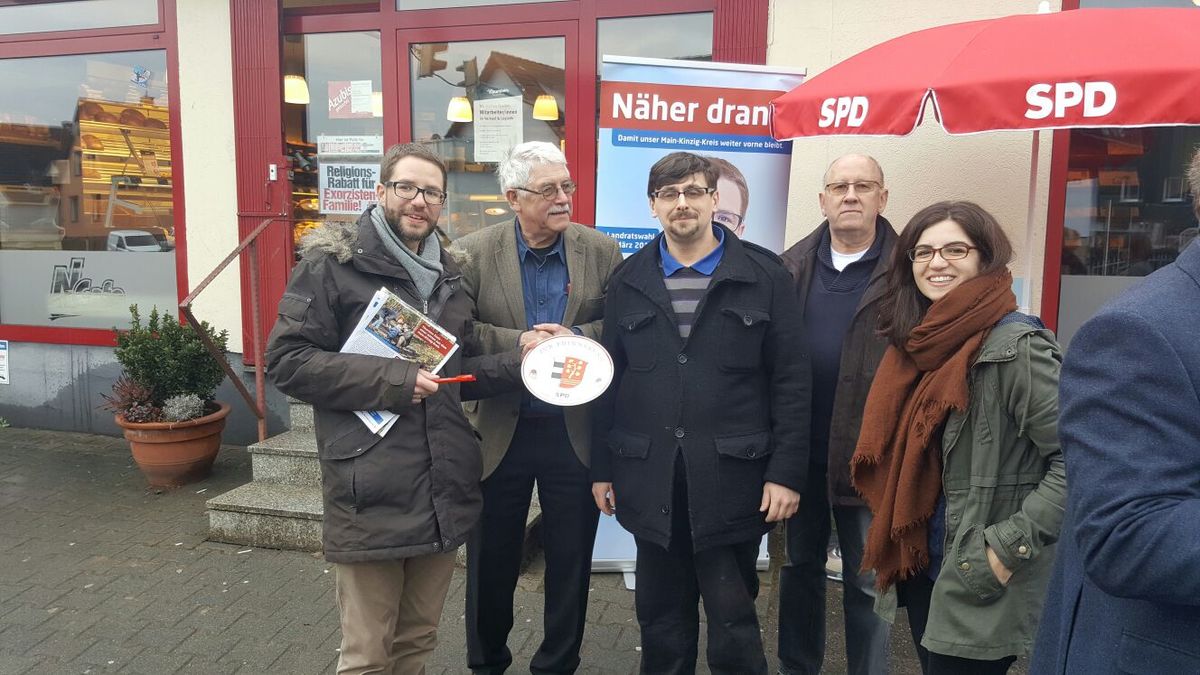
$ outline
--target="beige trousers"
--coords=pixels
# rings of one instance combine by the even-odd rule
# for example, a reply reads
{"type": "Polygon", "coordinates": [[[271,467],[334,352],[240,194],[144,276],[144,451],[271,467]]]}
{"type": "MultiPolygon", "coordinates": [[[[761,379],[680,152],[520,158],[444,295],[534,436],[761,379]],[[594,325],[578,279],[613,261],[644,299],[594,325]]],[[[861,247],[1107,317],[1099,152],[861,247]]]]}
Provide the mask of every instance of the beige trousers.
{"type": "Polygon", "coordinates": [[[437,644],[437,630],[455,563],[455,554],[451,552],[389,561],[335,564],[337,601],[342,631],[341,651],[337,668],[338,675],[424,675],[426,662],[437,644]]]}

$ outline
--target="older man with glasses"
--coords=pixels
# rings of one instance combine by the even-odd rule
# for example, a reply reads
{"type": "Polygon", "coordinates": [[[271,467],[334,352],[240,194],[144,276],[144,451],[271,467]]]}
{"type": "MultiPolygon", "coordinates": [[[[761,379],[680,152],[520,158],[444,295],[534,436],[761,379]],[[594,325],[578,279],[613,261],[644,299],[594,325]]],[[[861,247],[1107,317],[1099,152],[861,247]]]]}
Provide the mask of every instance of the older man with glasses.
{"type": "MultiPolygon", "coordinates": [[[[526,519],[535,483],[541,505],[546,566],[544,621],[544,638],[527,671],[534,673],[572,673],[578,668],[587,604],[592,552],[598,516],[590,493],[590,412],[587,405],[561,409],[519,392],[468,405],[467,413],[483,437],[483,515],[468,544],[468,578],[466,616],[469,666],[474,673],[503,673],[513,662],[507,639],[513,625],[513,596],[522,558],[526,519]]],[[[618,244],[609,237],[571,221],[572,197],[576,190],[561,150],[545,141],[518,144],[500,164],[497,178],[515,218],[466,236],[454,245],[468,254],[463,270],[465,288],[475,301],[477,332],[487,353],[502,353],[553,335],[574,333],[599,338],[607,279],[622,259],[618,244]]]]}
{"type": "Polygon", "coordinates": [[[867,394],[887,343],[875,333],[880,300],[897,235],[882,213],[889,199],[881,166],[870,156],[852,154],[835,159],[826,173],[818,200],[826,220],[781,256],[794,279],[812,361],[813,387],[808,478],[799,512],[785,523],[787,557],[780,579],[779,646],[780,673],[787,675],[814,674],[821,672],[826,644],[825,607],[827,544],[831,533],[831,509],[842,559],[843,601],[848,672],[854,675],[886,674],[889,625],[874,614],[874,575],[859,572],[867,529],[872,514],[850,484],[849,463],[856,446],[867,394]]]}

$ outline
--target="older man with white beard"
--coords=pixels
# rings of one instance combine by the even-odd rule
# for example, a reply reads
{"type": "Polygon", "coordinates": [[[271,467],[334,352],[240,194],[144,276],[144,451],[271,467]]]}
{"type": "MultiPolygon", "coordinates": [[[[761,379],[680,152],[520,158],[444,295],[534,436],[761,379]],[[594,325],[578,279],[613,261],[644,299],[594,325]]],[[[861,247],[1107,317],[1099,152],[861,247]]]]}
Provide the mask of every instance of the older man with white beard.
{"type": "MultiPolygon", "coordinates": [[[[564,409],[546,404],[526,394],[514,393],[467,405],[468,414],[484,439],[483,517],[468,542],[467,630],[469,667],[476,673],[503,673],[513,662],[506,640],[513,624],[513,594],[521,562],[524,527],[535,482],[541,504],[546,561],[545,636],[527,671],[534,673],[572,673],[578,668],[587,604],[591,557],[598,516],[590,493],[590,411],[587,405],[564,409]]],[[[598,339],[607,279],[622,259],[618,245],[611,238],[570,220],[575,187],[562,152],[551,143],[531,142],[516,146],[499,166],[497,178],[515,218],[464,237],[454,245],[469,254],[463,267],[464,287],[475,300],[476,332],[487,353],[499,353],[558,334],[579,334],[598,339]]]]}

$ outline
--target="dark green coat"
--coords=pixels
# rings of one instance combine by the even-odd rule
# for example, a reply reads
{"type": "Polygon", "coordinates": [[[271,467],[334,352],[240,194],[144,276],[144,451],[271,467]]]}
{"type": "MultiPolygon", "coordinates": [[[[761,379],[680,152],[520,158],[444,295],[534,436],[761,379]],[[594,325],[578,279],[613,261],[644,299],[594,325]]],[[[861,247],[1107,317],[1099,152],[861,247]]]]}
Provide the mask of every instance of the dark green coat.
{"type": "MultiPolygon", "coordinates": [[[[943,433],[943,489],[946,500],[944,557],[932,594],[930,611],[922,645],[933,652],[966,658],[991,660],[1030,652],[1050,575],[1066,499],[1066,478],[1057,433],[1059,376],[1062,354],[1051,332],[1017,320],[993,328],[970,371],[970,409],[950,414],[943,433]],[[987,564],[985,542],[1013,574],[1007,586],[1001,585],[987,564]]],[[[891,620],[896,608],[895,588],[878,597],[876,611],[891,620]]]]}

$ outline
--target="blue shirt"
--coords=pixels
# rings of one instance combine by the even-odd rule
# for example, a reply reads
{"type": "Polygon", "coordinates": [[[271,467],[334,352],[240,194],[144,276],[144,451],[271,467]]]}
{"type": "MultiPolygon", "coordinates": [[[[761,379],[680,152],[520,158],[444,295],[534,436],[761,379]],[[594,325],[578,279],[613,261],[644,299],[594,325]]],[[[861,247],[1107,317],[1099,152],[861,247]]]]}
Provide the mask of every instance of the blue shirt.
{"type": "MultiPolygon", "coordinates": [[[[522,235],[519,221],[514,224],[521,275],[526,324],[527,330],[540,323],[561,323],[564,318],[570,281],[565,254],[564,239],[560,234],[550,250],[543,255],[537,253],[527,245],[522,235]]],[[[526,392],[522,405],[522,413],[531,412],[537,415],[561,415],[562,409],[534,398],[526,392]]]]}
{"type": "MultiPolygon", "coordinates": [[[[714,225],[712,228],[718,243],[714,250],[700,260],[689,267],[694,270],[706,276],[711,276],[723,257],[724,236],[724,229],[714,225]]],[[[677,261],[669,252],[666,243],[666,236],[660,239],[659,245],[661,264],[665,278],[669,277],[686,266],[677,261]]]]}

